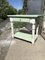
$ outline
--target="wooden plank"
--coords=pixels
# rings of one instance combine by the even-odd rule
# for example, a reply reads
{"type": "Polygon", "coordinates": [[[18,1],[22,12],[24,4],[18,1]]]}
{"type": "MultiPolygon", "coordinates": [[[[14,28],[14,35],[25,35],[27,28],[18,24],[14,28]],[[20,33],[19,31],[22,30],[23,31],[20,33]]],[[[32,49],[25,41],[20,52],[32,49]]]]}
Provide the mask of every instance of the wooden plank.
{"type": "Polygon", "coordinates": [[[32,17],[30,18],[34,17],[35,18],[40,16],[42,15],[7,15],[8,17],[15,18],[29,18],[32,17]]]}
{"type": "Polygon", "coordinates": [[[32,41],[32,35],[30,34],[20,32],[16,32],[18,33],[15,33],[15,37],[22,39],[29,41],[33,42],[32,41]]]}

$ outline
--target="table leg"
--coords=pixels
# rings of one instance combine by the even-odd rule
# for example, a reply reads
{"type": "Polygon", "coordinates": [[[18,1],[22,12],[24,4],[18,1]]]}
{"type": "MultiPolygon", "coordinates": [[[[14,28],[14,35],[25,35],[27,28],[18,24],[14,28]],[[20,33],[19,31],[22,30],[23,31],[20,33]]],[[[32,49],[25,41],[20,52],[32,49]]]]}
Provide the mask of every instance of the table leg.
{"type": "Polygon", "coordinates": [[[32,39],[32,44],[34,44],[35,38],[35,24],[33,24],[32,27],[32,35],[33,41],[32,39]]]}
{"type": "Polygon", "coordinates": [[[39,26],[38,24],[36,31],[36,37],[38,37],[38,34],[39,26]]]}
{"type": "Polygon", "coordinates": [[[14,38],[14,33],[13,22],[11,20],[11,28],[12,38],[14,38]]]}

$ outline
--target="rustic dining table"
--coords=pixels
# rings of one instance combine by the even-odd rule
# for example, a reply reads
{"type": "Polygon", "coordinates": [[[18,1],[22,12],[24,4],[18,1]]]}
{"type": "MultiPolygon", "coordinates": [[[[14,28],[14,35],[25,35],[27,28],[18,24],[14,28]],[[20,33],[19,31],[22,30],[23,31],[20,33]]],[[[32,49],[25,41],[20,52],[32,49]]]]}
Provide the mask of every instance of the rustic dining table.
{"type": "MultiPolygon", "coordinates": [[[[14,37],[22,39],[27,41],[32,42],[33,45],[35,41],[38,37],[38,32],[39,26],[38,24],[36,29],[36,18],[37,18],[41,15],[7,15],[10,19],[11,24],[11,28],[12,38],[14,38],[14,37]],[[14,20],[16,22],[24,22],[32,24],[32,34],[29,34],[18,31],[19,32],[14,33],[14,29],[13,24],[14,20]],[[35,28],[36,30],[36,35],[35,32],[35,28]]],[[[29,26],[29,28],[30,28],[30,27],[29,26]]]]}

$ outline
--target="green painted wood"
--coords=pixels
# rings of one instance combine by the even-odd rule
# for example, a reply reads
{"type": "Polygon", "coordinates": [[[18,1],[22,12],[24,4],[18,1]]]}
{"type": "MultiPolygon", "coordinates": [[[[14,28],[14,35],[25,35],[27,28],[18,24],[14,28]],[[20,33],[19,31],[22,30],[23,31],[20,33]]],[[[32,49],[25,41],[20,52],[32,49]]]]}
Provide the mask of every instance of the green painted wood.
{"type": "Polygon", "coordinates": [[[33,18],[34,17],[35,18],[43,15],[7,15],[8,17],[13,18],[33,18]]]}
{"type": "Polygon", "coordinates": [[[15,33],[15,37],[22,39],[29,41],[32,41],[32,35],[30,34],[20,32],[16,32],[18,33],[15,33]]]}
{"type": "Polygon", "coordinates": [[[30,19],[28,18],[12,18],[11,17],[12,21],[23,22],[30,22],[30,19]]]}

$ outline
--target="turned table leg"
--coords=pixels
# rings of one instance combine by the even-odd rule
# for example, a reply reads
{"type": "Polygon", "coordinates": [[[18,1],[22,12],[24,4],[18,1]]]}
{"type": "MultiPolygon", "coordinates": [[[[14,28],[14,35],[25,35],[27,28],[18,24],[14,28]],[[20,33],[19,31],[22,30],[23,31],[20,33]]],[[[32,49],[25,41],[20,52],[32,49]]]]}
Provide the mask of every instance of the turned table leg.
{"type": "Polygon", "coordinates": [[[30,22],[31,24],[32,22],[32,44],[34,44],[35,38],[35,19],[31,19],[30,22]]]}
{"type": "Polygon", "coordinates": [[[11,26],[12,38],[14,38],[14,33],[13,22],[11,20],[11,26]]]}
{"type": "Polygon", "coordinates": [[[35,24],[32,24],[32,44],[34,44],[35,38],[35,24]]]}

